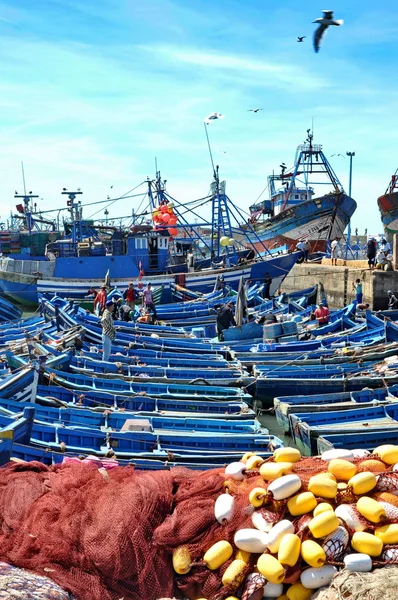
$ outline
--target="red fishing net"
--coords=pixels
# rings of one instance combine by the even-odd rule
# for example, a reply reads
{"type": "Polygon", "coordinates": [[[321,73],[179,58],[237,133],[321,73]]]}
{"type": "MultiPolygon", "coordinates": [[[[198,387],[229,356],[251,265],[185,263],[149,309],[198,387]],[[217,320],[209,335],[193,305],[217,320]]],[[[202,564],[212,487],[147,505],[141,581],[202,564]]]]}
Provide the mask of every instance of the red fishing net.
{"type": "MultiPolygon", "coordinates": [[[[223,468],[201,472],[178,468],[167,471],[143,472],[127,467],[118,467],[105,472],[93,464],[74,463],[49,467],[34,463],[14,463],[0,470],[0,558],[41,575],[49,577],[79,600],[157,600],[161,597],[218,600],[235,593],[235,582],[223,587],[222,577],[235,555],[219,569],[212,571],[202,562],[205,552],[218,541],[223,540],[233,543],[236,530],[253,526],[252,516],[255,509],[249,502],[250,491],[257,486],[264,489],[265,505],[258,509],[265,521],[273,522],[286,517],[294,521],[297,533],[305,539],[308,535],[309,513],[295,519],[288,514],[286,499],[278,502],[267,493],[268,485],[255,470],[248,473],[243,481],[226,480],[223,468]],[[214,508],[216,499],[227,490],[234,497],[234,506],[230,520],[222,525],[216,522],[214,508]],[[173,570],[172,553],[182,545],[189,552],[192,563],[188,574],[178,575],[173,570]]],[[[306,458],[294,464],[294,471],[302,480],[302,490],[307,489],[309,478],[316,473],[327,470],[327,464],[318,458],[306,458]]],[[[332,504],[357,502],[351,490],[342,490],[332,504]]],[[[380,483],[381,489],[396,481],[389,473],[380,483]]],[[[256,555],[247,566],[248,573],[254,570],[256,555]]]]}
{"type": "Polygon", "coordinates": [[[75,465],[48,468],[38,463],[20,463],[0,470],[0,556],[16,565],[50,577],[64,589],[70,591],[80,600],[114,600],[122,598],[128,600],[155,599],[166,595],[173,596],[173,574],[170,555],[161,548],[153,548],[152,533],[171,511],[173,498],[173,479],[170,472],[137,472],[128,468],[118,468],[109,472],[105,479],[95,467],[75,465]]]}

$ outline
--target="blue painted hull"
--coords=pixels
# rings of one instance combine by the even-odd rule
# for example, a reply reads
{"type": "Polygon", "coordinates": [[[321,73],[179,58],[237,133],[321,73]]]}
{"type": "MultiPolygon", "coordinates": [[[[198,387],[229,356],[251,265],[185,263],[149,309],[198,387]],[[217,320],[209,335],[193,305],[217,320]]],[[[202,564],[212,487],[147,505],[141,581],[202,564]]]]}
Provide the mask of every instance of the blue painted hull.
{"type": "MultiPolygon", "coordinates": [[[[121,270],[114,271],[115,265],[119,263],[119,256],[116,261],[113,257],[92,257],[92,260],[108,258],[112,259],[110,269],[108,264],[102,263],[101,274],[92,271],[90,259],[83,270],[80,258],[71,258],[61,264],[56,266],[54,275],[41,278],[37,278],[4,270],[0,271],[0,287],[3,292],[22,304],[33,304],[38,302],[38,294],[57,294],[61,297],[83,299],[90,287],[98,288],[103,284],[108,268],[110,272],[111,285],[123,290],[127,288],[129,281],[138,277],[137,269],[134,264],[134,269],[125,268],[121,270]]],[[[263,281],[267,272],[273,280],[270,293],[275,293],[299,257],[299,252],[295,253],[272,257],[245,265],[224,269],[194,272],[186,274],[186,286],[195,292],[208,293],[212,292],[218,275],[223,275],[226,284],[236,291],[241,277],[255,281],[263,281]]],[[[170,286],[175,283],[175,277],[171,275],[154,275],[143,278],[142,282],[144,286],[150,281],[155,288],[162,285],[170,286]]]]}
{"type": "Polygon", "coordinates": [[[392,403],[385,406],[376,406],[365,408],[356,408],[343,411],[334,411],[293,414],[290,415],[291,427],[292,436],[297,447],[303,455],[309,456],[317,454],[317,441],[318,437],[342,432],[347,436],[366,430],[366,432],[384,427],[389,431],[392,429],[398,429],[398,403],[392,403]]]}
{"type": "MultiPolygon", "coordinates": [[[[285,243],[290,244],[304,238],[317,243],[317,249],[321,249],[320,241],[324,240],[326,245],[326,241],[341,236],[356,208],[356,202],[345,194],[330,194],[303,202],[282,212],[278,215],[269,219],[257,227],[257,235],[266,246],[281,245],[285,243]]],[[[260,249],[261,245],[253,235],[250,239],[256,248],[260,249]]]]}
{"type": "Polygon", "coordinates": [[[290,422],[289,415],[294,414],[306,413],[310,411],[314,412],[328,410],[334,411],[339,410],[344,410],[358,407],[359,402],[362,407],[371,406],[374,400],[381,402],[386,401],[387,396],[398,397],[398,385],[387,388],[383,387],[372,389],[364,389],[357,391],[308,395],[288,396],[282,396],[274,398],[275,415],[278,423],[285,433],[290,433],[290,422]]]}
{"type": "Polygon", "coordinates": [[[0,278],[0,291],[16,302],[25,306],[37,306],[38,300],[37,287],[36,283],[29,283],[14,281],[6,279],[0,278]]]}

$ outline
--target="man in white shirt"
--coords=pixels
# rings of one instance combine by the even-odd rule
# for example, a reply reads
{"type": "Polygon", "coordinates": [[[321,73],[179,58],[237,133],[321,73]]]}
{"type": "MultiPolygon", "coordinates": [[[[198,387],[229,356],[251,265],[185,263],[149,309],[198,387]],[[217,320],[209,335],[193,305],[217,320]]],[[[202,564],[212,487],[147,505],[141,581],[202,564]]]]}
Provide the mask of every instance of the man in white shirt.
{"type": "Polygon", "coordinates": [[[337,236],[331,243],[331,253],[332,267],[333,265],[337,266],[337,258],[338,246],[339,242],[337,236]]]}
{"type": "Polygon", "coordinates": [[[299,241],[296,245],[296,249],[300,251],[303,258],[304,260],[305,256],[305,244],[304,240],[299,240],[299,241]]]}
{"type": "Polygon", "coordinates": [[[380,251],[382,251],[386,257],[391,253],[391,247],[389,242],[384,238],[381,240],[380,251]]]}

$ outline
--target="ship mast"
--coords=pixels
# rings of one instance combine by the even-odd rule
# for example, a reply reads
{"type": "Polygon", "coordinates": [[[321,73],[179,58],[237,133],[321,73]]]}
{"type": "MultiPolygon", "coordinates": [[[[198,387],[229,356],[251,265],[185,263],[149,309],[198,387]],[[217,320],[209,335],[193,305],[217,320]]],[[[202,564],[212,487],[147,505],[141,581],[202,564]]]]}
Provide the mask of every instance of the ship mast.
{"type": "Polygon", "coordinates": [[[282,212],[286,208],[290,195],[295,186],[295,180],[298,175],[303,175],[306,189],[312,184],[332,184],[335,193],[338,194],[344,192],[343,187],[324,154],[322,149],[322,145],[313,143],[313,134],[309,128],[307,131],[307,137],[304,143],[298,147],[296,154],[295,165],[293,172],[288,174],[282,173],[281,178],[290,180],[287,187],[284,202],[282,208],[282,212]],[[310,181],[310,175],[316,175],[322,174],[327,176],[329,181],[325,182],[314,182],[310,181]]]}

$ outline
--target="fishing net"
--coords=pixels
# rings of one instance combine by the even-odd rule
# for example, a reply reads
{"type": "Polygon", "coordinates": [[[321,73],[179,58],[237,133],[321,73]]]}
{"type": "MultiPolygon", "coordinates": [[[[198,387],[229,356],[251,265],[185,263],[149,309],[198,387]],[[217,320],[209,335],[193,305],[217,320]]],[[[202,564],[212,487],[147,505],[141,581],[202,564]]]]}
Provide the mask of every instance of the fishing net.
{"type": "Polygon", "coordinates": [[[106,473],[106,478],[92,465],[70,465],[47,468],[38,462],[11,465],[0,470],[0,556],[13,564],[50,577],[64,589],[72,593],[80,600],[114,600],[122,598],[129,600],[153,599],[173,594],[173,573],[169,554],[161,548],[153,549],[152,533],[171,511],[173,498],[173,480],[170,472],[137,472],[128,468],[118,468],[106,473]]]}
{"type": "MultiPolygon", "coordinates": [[[[202,562],[205,552],[218,541],[223,540],[233,543],[236,530],[253,526],[252,516],[255,510],[249,501],[249,493],[255,488],[264,489],[264,505],[255,512],[270,524],[287,517],[294,522],[296,532],[303,540],[309,537],[310,513],[294,518],[287,511],[287,500],[275,501],[267,490],[268,486],[257,469],[247,472],[242,482],[225,477],[224,467],[202,472],[177,467],[168,471],[137,471],[129,467],[118,467],[108,470],[98,467],[95,461],[74,462],[48,467],[36,462],[11,464],[0,471],[0,558],[17,566],[48,577],[80,600],[156,600],[163,598],[223,600],[232,595],[252,599],[245,588],[252,589],[256,556],[252,555],[245,572],[246,580],[239,590],[236,582],[223,586],[221,578],[235,556],[213,572],[202,562]],[[221,524],[216,521],[214,509],[216,499],[223,493],[230,493],[234,499],[233,511],[228,521],[221,524]],[[182,547],[189,553],[190,571],[183,575],[176,575],[172,563],[173,552],[182,547]]],[[[315,457],[302,459],[294,465],[294,472],[302,479],[302,490],[306,490],[311,475],[327,470],[327,463],[315,457]]],[[[383,488],[396,487],[396,476],[380,479],[381,500],[387,503],[392,494],[383,488]]],[[[347,503],[355,506],[356,499],[350,490],[343,490],[332,504],[347,503]]],[[[286,581],[295,581],[299,573],[296,567],[287,572],[286,581]]],[[[341,556],[331,541],[330,549],[331,557],[341,556]]],[[[376,526],[359,516],[370,531],[376,526]]],[[[390,504],[392,516],[397,507],[390,504]]]]}
{"type": "Polygon", "coordinates": [[[46,577],[39,576],[27,571],[12,566],[6,563],[0,563],[0,600],[73,600],[73,596],[61,588],[50,579],[46,577]]]}
{"type": "Polygon", "coordinates": [[[356,573],[344,570],[335,576],[328,588],[324,588],[317,592],[312,596],[312,600],[396,600],[398,587],[398,567],[391,566],[380,569],[376,569],[373,573],[356,573]]]}

